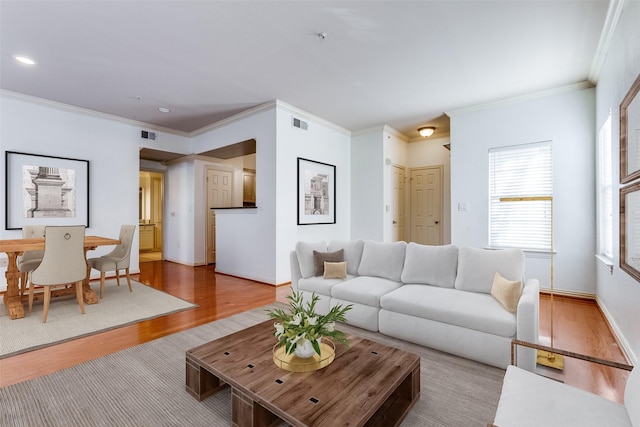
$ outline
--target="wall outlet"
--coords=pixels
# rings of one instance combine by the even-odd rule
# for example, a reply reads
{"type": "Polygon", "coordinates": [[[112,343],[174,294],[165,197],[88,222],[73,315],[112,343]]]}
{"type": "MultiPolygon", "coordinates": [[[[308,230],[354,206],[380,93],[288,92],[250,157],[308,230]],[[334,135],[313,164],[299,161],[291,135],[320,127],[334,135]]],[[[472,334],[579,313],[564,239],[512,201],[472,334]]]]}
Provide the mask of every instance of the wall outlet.
{"type": "Polygon", "coordinates": [[[5,257],[1,258],[0,259],[0,267],[8,267],[8,258],[3,258],[5,257]]]}

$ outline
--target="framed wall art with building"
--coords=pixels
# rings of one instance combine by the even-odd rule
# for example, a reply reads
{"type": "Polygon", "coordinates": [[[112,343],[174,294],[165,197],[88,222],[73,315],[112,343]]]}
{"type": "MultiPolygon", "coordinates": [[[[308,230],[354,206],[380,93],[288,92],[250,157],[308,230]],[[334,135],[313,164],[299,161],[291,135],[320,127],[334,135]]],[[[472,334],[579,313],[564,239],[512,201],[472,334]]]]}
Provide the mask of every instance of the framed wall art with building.
{"type": "Polygon", "coordinates": [[[89,161],[85,160],[19,152],[5,151],[5,229],[10,230],[22,229],[23,225],[32,224],[61,225],[82,225],[89,226],[89,161]]]}
{"type": "Polygon", "coordinates": [[[298,206],[298,225],[325,224],[336,224],[336,166],[298,157],[298,180],[297,184],[298,206]]]}

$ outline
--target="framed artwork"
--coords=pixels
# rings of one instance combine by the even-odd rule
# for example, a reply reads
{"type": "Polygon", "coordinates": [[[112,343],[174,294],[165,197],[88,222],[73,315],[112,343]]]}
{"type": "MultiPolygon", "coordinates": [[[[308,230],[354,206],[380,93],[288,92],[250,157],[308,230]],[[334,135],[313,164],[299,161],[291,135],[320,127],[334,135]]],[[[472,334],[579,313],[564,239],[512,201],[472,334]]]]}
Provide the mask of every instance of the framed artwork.
{"type": "Polygon", "coordinates": [[[334,224],[336,221],[335,215],[336,209],[336,180],[335,176],[336,166],[302,158],[298,158],[298,180],[297,184],[298,204],[298,225],[325,224],[334,224]]]}
{"type": "Polygon", "coordinates": [[[640,74],[638,76],[620,105],[620,183],[628,183],[640,177],[640,96],[637,95],[640,91],[640,74]]]}
{"type": "Polygon", "coordinates": [[[5,151],[5,229],[10,230],[22,229],[23,225],[34,224],[61,225],[84,225],[89,228],[89,161],[84,160],[17,152],[5,151]]]}
{"type": "Polygon", "coordinates": [[[625,271],[640,282],[640,183],[636,183],[620,189],[620,268],[625,271]]]}

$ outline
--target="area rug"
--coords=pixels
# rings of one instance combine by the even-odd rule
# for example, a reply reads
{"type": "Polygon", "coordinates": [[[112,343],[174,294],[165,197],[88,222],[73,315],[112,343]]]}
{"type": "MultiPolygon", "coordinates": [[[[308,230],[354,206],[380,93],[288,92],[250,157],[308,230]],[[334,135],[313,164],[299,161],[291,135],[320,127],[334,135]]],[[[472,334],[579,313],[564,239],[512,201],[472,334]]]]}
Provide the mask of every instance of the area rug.
{"type": "MultiPolygon", "coordinates": [[[[185,350],[266,320],[265,310],[272,305],[220,320],[102,357],[49,375],[0,389],[0,398],[3,408],[0,414],[0,425],[15,426],[225,426],[231,425],[231,405],[230,390],[224,390],[198,403],[185,390],[185,350]]],[[[416,353],[421,357],[421,397],[403,422],[402,426],[484,426],[494,418],[505,370],[499,369],[377,334],[341,325],[341,329],[416,353]]]]}
{"type": "MultiPolygon", "coordinates": [[[[34,302],[33,310],[30,314],[25,303],[25,318],[11,320],[4,304],[0,304],[0,359],[27,351],[56,344],[69,340],[148,319],[195,307],[195,305],[135,281],[131,281],[133,292],[129,292],[126,280],[121,278],[121,286],[117,286],[115,279],[105,281],[104,296],[97,304],[85,304],[85,314],[81,315],[75,296],[56,298],[51,301],[46,323],[42,323],[43,302],[34,302]]],[[[91,282],[91,287],[99,295],[99,282],[91,282]]]]}

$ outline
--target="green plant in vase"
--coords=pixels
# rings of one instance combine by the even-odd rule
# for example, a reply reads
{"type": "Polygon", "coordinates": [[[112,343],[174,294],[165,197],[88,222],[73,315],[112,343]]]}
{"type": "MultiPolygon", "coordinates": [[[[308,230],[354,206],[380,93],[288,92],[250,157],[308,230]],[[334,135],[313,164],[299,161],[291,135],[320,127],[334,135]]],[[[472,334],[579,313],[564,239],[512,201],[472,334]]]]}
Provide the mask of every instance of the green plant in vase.
{"type": "Polygon", "coordinates": [[[280,346],[284,346],[287,355],[294,353],[299,346],[307,345],[308,340],[316,354],[321,355],[320,338],[327,337],[348,347],[349,343],[344,333],[335,329],[335,322],[346,322],[345,313],[352,308],[351,304],[346,306],[336,305],[325,315],[319,315],[315,313],[315,307],[319,298],[314,292],[310,300],[305,303],[302,294],[295,291],[286,297],[290,300],[290,311],[286,312],[280,308],[268,310],[269,317],[277,321],[274,325],[275,329],[274,335],[278,338],[280,346]]]}

